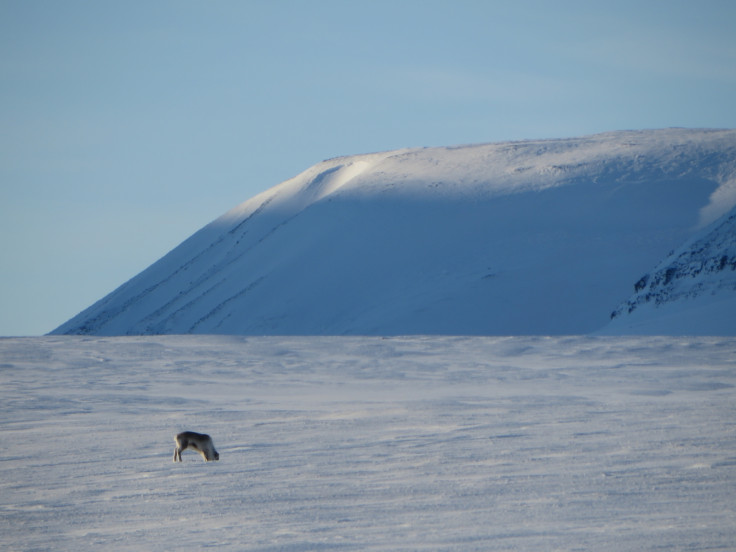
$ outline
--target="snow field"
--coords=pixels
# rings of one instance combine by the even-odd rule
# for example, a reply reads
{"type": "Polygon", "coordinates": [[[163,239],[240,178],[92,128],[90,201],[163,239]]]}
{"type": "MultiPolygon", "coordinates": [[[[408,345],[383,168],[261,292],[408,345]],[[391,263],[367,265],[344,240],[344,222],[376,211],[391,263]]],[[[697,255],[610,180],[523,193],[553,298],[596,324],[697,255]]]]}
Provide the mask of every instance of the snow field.
{"type": "Polygon", "coordinates": [[[181,546],[230,550],[731,550],[736,539],[736,342],[734,338],[493,337],[429,337],[383,338],[162,336],[127,338],[50,337],[0,339],[0,421],[3,443],[0,454],[0,546],[4,550],[155,550],[181,546]],[[174,433],[186,429],[210,433],[222,458],[207,464],[195,452],[184,451],[182,464],[172,463],[174,433]]]}

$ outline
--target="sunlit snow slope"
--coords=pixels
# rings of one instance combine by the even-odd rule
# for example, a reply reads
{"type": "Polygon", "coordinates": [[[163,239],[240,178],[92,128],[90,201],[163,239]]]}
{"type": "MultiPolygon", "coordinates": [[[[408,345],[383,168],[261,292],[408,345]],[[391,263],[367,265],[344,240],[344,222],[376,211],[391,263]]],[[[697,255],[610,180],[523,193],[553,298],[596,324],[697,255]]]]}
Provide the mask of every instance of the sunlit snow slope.
{"type": "Polygon", "coordinates": [[[711,335],[715,334],[736,335],[736,207],[728,215],[721,218],[668,257],[650,273],[644,275],[635,283],[635,294],[612,313],[612,324],[601,333],[626,334],[674,334],[711,335]]]}
{"type": "Polygon", "coordinates": [[[113,335],[173,333],[281,334],[579,334],[597,331],[609,324],[612,311],[629,298],[642,275],[652,272],[666,256],[726,216],[736,203],[736,130],[667,130],[615,132],[581,138],[403,150],[327,160],[240,205],[193,235],[162,259],[59,328],[54,333],[113,335]]]}

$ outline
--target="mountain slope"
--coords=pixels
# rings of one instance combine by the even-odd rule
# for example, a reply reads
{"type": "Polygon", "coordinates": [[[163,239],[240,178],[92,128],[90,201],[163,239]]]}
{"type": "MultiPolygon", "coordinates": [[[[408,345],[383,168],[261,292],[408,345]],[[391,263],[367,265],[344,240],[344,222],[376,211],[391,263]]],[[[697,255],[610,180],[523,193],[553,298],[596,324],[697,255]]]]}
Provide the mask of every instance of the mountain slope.
{"type": "Polygon", "coordinates": [[[736,208],[671,254],[650,273],[645,275],[636,282],[634,295],[611,314],[612,322],[604,333],[628,334],[643,333],[706,335],[719,334],[736,335],[736,208]]]}
{"type": "Polygon", "coordinates": [[[667,129],[657,131],[615,132],[581,138],[403,150],[327,160],[238,206],[198,232],[153,265],[53,332],[76,334],[230,333],[239,334],[575,334],[595,331],[608,323],[611,310],[629,295],[631,283],[650,270],[656,261],[691,237],[697,227],[718,219],[736,203],[736,131],[667,129]]]}

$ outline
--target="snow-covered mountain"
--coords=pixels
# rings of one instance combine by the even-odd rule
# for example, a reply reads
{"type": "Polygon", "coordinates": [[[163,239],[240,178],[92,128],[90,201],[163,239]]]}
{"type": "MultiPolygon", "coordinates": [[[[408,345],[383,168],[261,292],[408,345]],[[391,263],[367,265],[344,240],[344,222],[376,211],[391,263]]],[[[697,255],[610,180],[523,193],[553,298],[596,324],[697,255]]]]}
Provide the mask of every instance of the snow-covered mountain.
{"type": "Polygon", "coordinates": [[[634,295],[611,314],[613,321],[604,333],[685,334],[707,335],[716,334],[736,335],[736,207],[671,254],[650,273],[646,274],[636,282],[634,295]]]}
{"type": "MultiPolygon", "coordinates": [[[[174,333],[285,334],[574,334],[627,331],[623,315],[610,320],[611,312],[631,295],[632,285],[645,274],[655,275],[637,287],[652,287],[663,269],[655,265],[670,253],[695,239],[706,240],[717,267],[727,254],[721,276],[732,259],[714,240],[734,236],[728,213],[736,204],[736,130],[664,130],[615,132],[579,138],[403,150],[329,159],[243,203],[199,231],[151,266],[52,333],[108,335],[174,333]]],[[[733,286],[717,284],[719,301],[734,297],[733,286]]],[[[671,291],[670,309],[687,294],[671,291]]],[[[708,316],[709,308],[703,307],[699,316],[708,316]]]]}

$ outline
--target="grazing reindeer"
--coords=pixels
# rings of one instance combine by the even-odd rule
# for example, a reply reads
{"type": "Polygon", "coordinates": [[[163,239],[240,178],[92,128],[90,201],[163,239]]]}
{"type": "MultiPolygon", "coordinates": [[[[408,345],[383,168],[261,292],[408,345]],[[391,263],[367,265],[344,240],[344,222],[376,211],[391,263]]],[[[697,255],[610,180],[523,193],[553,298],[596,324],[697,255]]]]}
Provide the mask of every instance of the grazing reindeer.
{"type": "Polygon", "coordinates": [[[189,431],[185,431],[176,435],[175,440],[176,445],[173,462],[182,461],[181,452],[187,449],[192,449],[201,454],[205,461],[215,461],[219,460],[219,453],[215,450],[213,442],[209,435],[189,431]]]}

